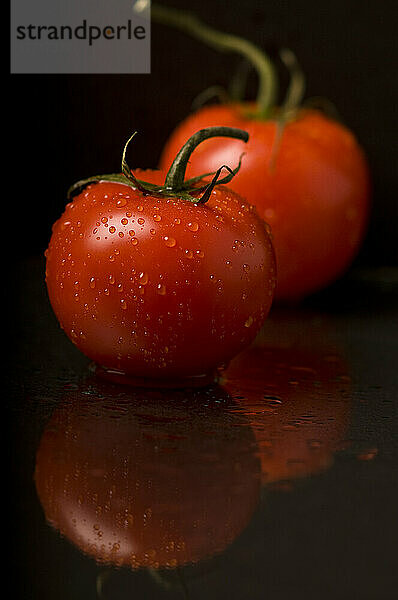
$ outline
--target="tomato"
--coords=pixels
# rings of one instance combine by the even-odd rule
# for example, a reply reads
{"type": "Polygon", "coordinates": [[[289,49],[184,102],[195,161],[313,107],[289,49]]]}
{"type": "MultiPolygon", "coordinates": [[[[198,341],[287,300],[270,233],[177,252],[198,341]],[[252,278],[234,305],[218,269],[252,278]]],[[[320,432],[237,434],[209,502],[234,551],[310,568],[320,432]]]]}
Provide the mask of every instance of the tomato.
{"type": "Polygon", "coordinates": [[[303,330],[296,337],[292,328],[277,322],[275,326],[276,338],[272,339],[272,333],[267,324],[255,344],[233,360],[225,373],[226,380],[225,388],[239,405],[239,412],[249,419],[257,441],[261,463],[262,480],[265,485],[287,482],[319,473],[331,467],[334,461],[334,454],[346,446],[352,407],[352,386],[348,366],[339,349],[332,343],[317,335],[313,327],[308,331],[303,330]],[[285,331],[281,336],[281,324],[285,331]]]}
{"type": "Polygon", "coordinates": [[[80,383],[79,389],[67,392],[44,429],[36,455],[35,482],[38,495],[48,522],[83,552],[100,562],[133,567],[161,568],[193,563],[222,551],[236,538],[247,525],[258,503],[260,494],[260,466],[253,433],[247,421],[231,414],[226,419],[226,411],[231,411],[235,404],[221,388],[190,391],[138,390],[112,385],[97,379],[80,383]]]}
{"type": "MultiPolygon", "coordinates": [[[[221,124],[243,128],[249,132],[250,139],[246,149],[245,166],[229,185],[238,193],[244,193],[248,201],[256,206],[258,213],[271,227],[277,263],[278,275],[275,297],[280,300],[298,300],[332,282],[346,270],[355,256],[365,233],[369,207],[369,183],[368,168],[362,151],[352,134],[346,128],[315,110],[301,111],[294,120],[286,124],[278,147],[276,149],[277,122],[272,120],[261,121],[249,120],[243,113],[244,106],[215,105],[203,108],[182,122],[172,134],[164,148],[160,163],[162,169],[167,168],[176,148],[191,135],[192,131],[208,126],[221,124]]],[[[194,151],[187,171],[190,176],[215,169],[216,165],[233,161],[241,154],[243,144],[238,140],[209,140],[194,151]]]]}
{"type": "Polygon", "coordinates": [[[214,139],[206,141],[193,152],[188,169],[189,176],[215,169],[220,164],[233,162],[245,150],[245,166],[231,182],[231,189],[245,195],[246,199],[256,207],[260,216],[271,226],[276,256],[278,276],[275,298],[284,301],[297,301],[331,283],[347,269],[356,255],[364,236],[368,219],[370,194],[369,169],[364,153],[354,136],[346,127],[319,111],[300,108],[300,103],[303,90],[303,77],[290,53],[285,51],[282,55],[292,74],[292,83],[283,106],[277,106],[275,95],[275,74],[267,56],[249,42],[234,36],[221,34],[205,25],[193,16],[163,7],[156,7],[153,16],[158,20],[178,27],[216,48],[240,53],[256,67],[259,77],[259,94],[255,103],[247,103],[242,101],[203,107],[181,122],[166,141],[160,160],[161,169],[167,168],[178,147],[196,130],[208,126],[223,125],[242,128],[248,131],[250,138],[246,147],[236,139],[214,139]]]}
{"type": "Polygon", "coordinates": [[[167,384],[204,384],[214,380],[216,370],[252,342],[271,306],[275,281],[273,248],[267,229],[252,207],[238,195],[224,186],[206,188],[207,202],[203,204],[197,186],[187,198],[186,183],[183,192],[168,186],[164,192],[156,184],[165,178],[166,172],[136,171],[136,175],[145,175],[150,191],[142,191],[142,184],[136,179],[130,183],[125,176],[101,176],[90,183],[68,204],[63,215],[55,224],[47,252],[46,279],[50,301],[63,329],[75,345],[109,375],[124,374],[143,383],[149,379],[167,384]]]}

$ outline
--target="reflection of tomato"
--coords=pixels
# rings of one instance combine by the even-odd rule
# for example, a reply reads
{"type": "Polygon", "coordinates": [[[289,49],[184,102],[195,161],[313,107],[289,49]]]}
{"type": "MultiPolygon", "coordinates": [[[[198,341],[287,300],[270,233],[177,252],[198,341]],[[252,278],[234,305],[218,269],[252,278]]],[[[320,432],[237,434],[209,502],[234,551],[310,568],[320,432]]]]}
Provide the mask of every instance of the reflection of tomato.
{"type": "Polygon", "coordinates": [[[37,452],[35,478],[38,494],[48,521],[79,548],[99,561],[134,567],[171,567],[200,560],[223,550],[245,527],[258,501],[260,485],[260,466],[255,454],[255,442],[250,427],[227,412],[233,403],[221,388],[193,393],[156,391],[126,392],[121,388],[93,382],[68,397],[66,402],[54,413],[43,435],[37,452]]]}
{"type": "MultiPolygon", "coordinates": [[[[195,203],[202,196],[194,190],[187,200],[171,187],[155,193],[144,193],[122,175],[114,175],[112,181],[101,180],[87,187],[67,205],[65,212],[55,225],[47,253],[46,280],[51,304],[65,332],[81,351],[102,366],[138,377],[165,380],[191,378],[190,383],[206,383],[213,380],[215,369],[229,360],[253,340],[270,308],[275,282],[273,249],[268,232],[255,212],[240,196],[223,186],[215,186],[206,203],[195,203]]],[[[153,184],[163,184],[166,172],[145,171],[143,177],[153,184]]]]}
{"type": "Polygon", "coordinates": [[[341,446],[347,431],[350,410],[349,391],[349,379],[346,366],[335,350],[326,346],[305,347],[301,345],[290,347],[253,347],[235,359],[226,373],[227,380],[225,387],[240,405],[238,411],[250,419],[257,441],[261,460],[263,482],[268,483],[306,476],[322,471],[331,465],[334,452],[341,446]]]}
{"type": "Polygon", "coordinates": [[[242,128],[248,131],[250,138],[246,146],[236,139],[210,139],[196,149],[191,158],[188,170],[190,176],[214,170],[218,165],[234,163],[242,152],[246,152],[243,168],[229,185],[232,189],[244,195],[249,202],[256,206],[259,214],[271,226],[276,255],[278,279],[275,298],[285,300],[299,299],[329,284],[347,268],[355,255],[362,240],[368,215],[369,193],[368,168],[362,151],[351,132],[340,124],[313,110],[300,111],[295,119],[285,124],[279,145],[276,140],[278,123],[274,120],[255,120],[244,115],[245,105],[217,105],[203,108],[185,119],[172,134],[166,144],[161,159],[161,168],[167,168],[177,149],[195,130],[212,125],[225,125],[242,128]]]}

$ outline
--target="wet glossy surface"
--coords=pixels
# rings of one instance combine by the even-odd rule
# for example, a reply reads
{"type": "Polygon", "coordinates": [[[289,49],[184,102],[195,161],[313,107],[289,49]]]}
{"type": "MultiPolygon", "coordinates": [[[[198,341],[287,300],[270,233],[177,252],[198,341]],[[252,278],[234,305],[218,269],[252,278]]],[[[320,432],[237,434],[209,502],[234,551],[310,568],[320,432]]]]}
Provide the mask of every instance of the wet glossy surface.
{"type": "Polygon", "coordinates": [[[49,306],[43,283],[43,262],[32,260],[18,266],[16,274],[18,336],[11,326],[15,343],[11,363],[6,367],[7,393],[3,403],[8,427],[6,461],[10,466],[9,508],[5,518],[12,525],[4,543],[12,552],[7,578],[13,579],[13,597],[40,599],[220,598],[245,599],[393,599],[397,588],[398,497],[397,424],[398,291],[396,271],[359,274],[298,308],[275,309],[255,345],[232,362],[221,385],[196,391],[133,389],[98,379],[88,369],[89,363],[60,330],[49,306]]]}

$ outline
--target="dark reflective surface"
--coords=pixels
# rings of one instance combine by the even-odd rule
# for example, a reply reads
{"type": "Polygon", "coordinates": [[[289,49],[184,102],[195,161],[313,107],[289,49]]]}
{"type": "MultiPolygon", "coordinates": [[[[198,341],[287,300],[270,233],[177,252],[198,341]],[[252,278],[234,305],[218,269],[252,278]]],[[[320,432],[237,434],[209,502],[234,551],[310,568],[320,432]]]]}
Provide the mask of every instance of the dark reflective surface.
{"type": "Polygon", "coordinates": [[[396,597],[398,528],[397,393],[397,289],[395,272],[358,273],[298,308],[275,308],[256,344],[232,362],[221,385],[194,391],[131,389],[102,381],[89,373],[87,360],[66,340],[50,310],[43,285],[41,260],[19,264],[16,279],[18,336],[13,325],[14,351],[6,370],[7,390],[4,407],[7,426],[6,464],[11,465],[11,479],[5,488],[10,501],[5,521],[12,526],[6,539],[11,559],[7,577],[13,581],[13,597],[41,599],[220,598],[390,599],[396,597]]]}
{"type": "Polygon", "coordinates": [[[37,490],[47,521],[86,554],[99,561],[120,566],[162,568],[198,562],[224,550],[246,526],[259,500],[260,492],[260,464],[256,452],[256,440],[250,425],[244,417],[238,418],[231,407],[233,403],[222,388],[188,392],[182,391],[139,390],[133,391],[94,380],[78,384],[76,391],[70,392],[54,412],[43,433],[36,456],[35,481],[37,490]]]}

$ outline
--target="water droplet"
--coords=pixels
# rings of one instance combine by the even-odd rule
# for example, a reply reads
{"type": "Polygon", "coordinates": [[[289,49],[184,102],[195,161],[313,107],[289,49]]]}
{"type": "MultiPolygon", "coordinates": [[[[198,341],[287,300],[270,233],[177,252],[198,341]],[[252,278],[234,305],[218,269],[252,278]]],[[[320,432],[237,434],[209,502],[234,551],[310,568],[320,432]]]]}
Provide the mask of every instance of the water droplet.
{"type": "Polygon", "coordinates": [[[157,289],[157,293],[160,295],[164,296],[166,293],[166,289],[165,285],[161,284],[158,284],[157,289]]]}
{"type": "Polygon", "coordinates": [[[248,264],[244,264],[243,266],[243,270],[246,272],[248,272],[250,270],[250,266],[248,264]]]}
{"type": "Polygon", "coordinates": [[[244,324],[246,328],[248,328],[252,325],[254,320],[252,316],[248,316],[250,317],[245,321],[245,324],[244,324]]]}
{"type": "Polygon", "coordinates": [[[142,285],[146,285],[148,283],[149,279],[149,277],[147,273],[143,272],[141,272],[139,276],[140,280],[140,284],[142,285]]]}
{"type": "Polygon", "coordinates": [[[135,247],[138,243],[138,239],[134,237],[132,237],[131,242],[135,247]]]}
{"type": "Polygon", "coordinates": [[[145,222],[146,221],[142,218],[138,218],[137,222],[139,223],[137,224],[143,225],[145,222]]]}
{"type": "Polygon", "coordinates": [[[322,442],[318,440],[308,440],[308,445],[309,449],[315,451],[321,448],[322,446],[322,442]]]}
{"type": "Polygon", "coordinates": [[[96,284],[95,282],[95,278],[93,277],[91,277],[90,279],[89,286],[90,284],[90,288],[94,289],[96,284]]]}
{"type": "Polygon", "coordinates": [[[176,245],[176,241],[173,237],[165,236],[164,239],[165,245],[170,248],[175,246],[176,245]]]}
{"type": "Polygon", "coordinates": [[[115,279],[114,275],[111,274],[109,277],[109,283],[113,285],[115,283],[115,279]]]}
{"type": "Polygon", "coordinates": [[[196,222],[189,222],[187,226],[189,230],[193,232],[197,232],[199,228],[199,224],[196,222]]]}
{"type": "Polygon", "coordinates": [[[156,214],[153,217],[154,221],[159,222],[161,221],[162,217],[160,215],[156,214]]]}
{"type": "Polygon", "coordinates": [[[117,208],[122,208],[127,204],[127,200],[125,198],[121,198],[117,200],[116,204],[117,208]]]}
{"type": "Polygon", "coordinates": [[[357,454],[357,459],[363,461],[369,461],[374,459],[378,453],[378,449],[376,448],[371,448],[367,450],[357,454]]]}
{"type": "Polygon", "coordinates": [[[113,226],[112,225],[109,229],[109,230],[110,233],[114,233],[116,230],[117,229],[113,226]]]}
{"type": "Polygon", "coordinates": [[[174,219],[175,224],[179,225],[180,223],[181,225],[181,219],[177,217],[177,218],[174,219]]]}
{"type": "Polygon", "coordinates": [[[282,404],[282,400],[280,397],[273,395],[269,395],[265,394],[263,397],[264,400],[271,404],[282,404]]]}
{"type": "Polygon", "coordinates": [[[128,219],[125,217],[121,219],[121,224],[126,225],[128,224],[128,219]]]}
{"type": "Polygon", "coordinates": [[[185,252],[185,256],[190,259],[193,258],[193,251],[189,249],[186,249],[185,252]]]}
{"type": "Polygon", "coordinates": [[[131,237],[135,236],[135,231],[133,230],[129,230],[129,232],[128,232],[131,237]]]}
{"type": "Polygon", "coordinates": [[[105,216],[101,218],[101,222],[105,224],[106,222],[107,224],[108,218],[105,216]]]}
{"type": "Polygon", "coordinates": [[[137,207],[137,211],[141,212],[143,211],[143,207],[142,205],[138,205],[137,207]]]}
{"type": "Polygon", "coordinates": [[[124,310],[128,309],[127,308],[127,304],[125,299],[121,299],[120,301],[121,307],[124,310]]]}

